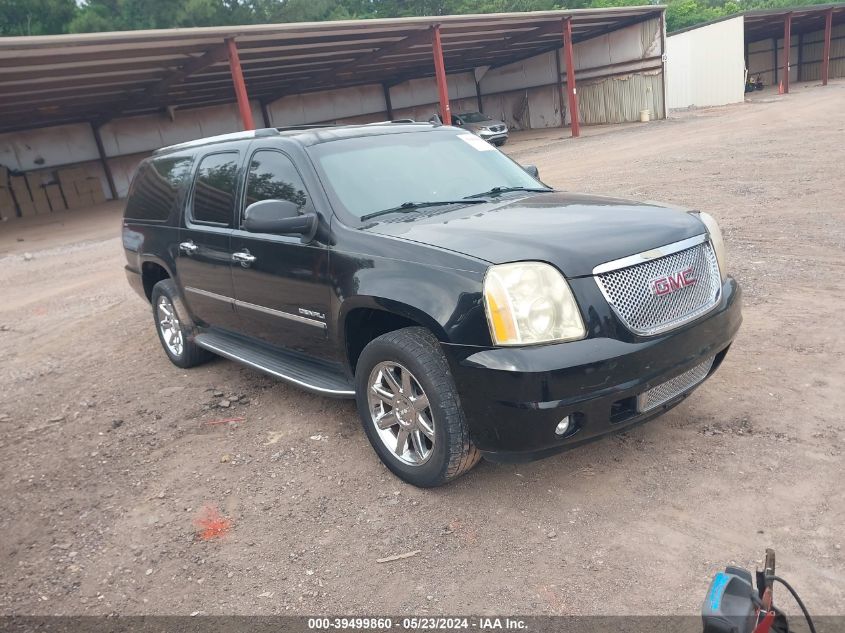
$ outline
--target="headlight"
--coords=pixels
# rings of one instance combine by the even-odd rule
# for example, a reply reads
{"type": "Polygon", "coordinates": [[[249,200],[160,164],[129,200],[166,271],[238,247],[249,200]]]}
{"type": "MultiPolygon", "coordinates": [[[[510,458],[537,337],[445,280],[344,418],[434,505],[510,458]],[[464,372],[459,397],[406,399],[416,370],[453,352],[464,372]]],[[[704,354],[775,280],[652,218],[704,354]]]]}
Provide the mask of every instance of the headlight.
{"type": "Polygon", "coordinates": [[[548,264],[537,262],[521,262],[491,266],[485,277],[483,291],[487,317],[492,339],[495,345],[521,345],[559,341],[569,341],[584,338],[586,332],[580,312],[567,282],[557,270],[548,264]]]}
{"type": "Polygon", "coordinates": [[[717,222],[712,216],[705,212],[698,212],[699,217],[706,228],[710,238],[711,243],[714,249],[720,270],[722,282],[725,281],[727,274],[727,261],[725,245],[722,234],[717,222]]]}

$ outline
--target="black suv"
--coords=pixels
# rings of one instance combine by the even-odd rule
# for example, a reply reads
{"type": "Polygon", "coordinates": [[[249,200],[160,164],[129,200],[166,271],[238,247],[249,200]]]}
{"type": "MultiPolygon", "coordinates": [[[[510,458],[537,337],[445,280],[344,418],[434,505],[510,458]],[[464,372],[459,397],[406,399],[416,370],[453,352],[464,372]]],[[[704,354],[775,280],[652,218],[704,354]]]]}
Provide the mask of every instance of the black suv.
{"type": "Polygon", "coordinates": [[[436,486],[467,472],[482,456],[500,461],[538,458],[655,417],[683,399],[720,365],[741,323],[739,286],[726,272],[723,240],[716,222],[708,214],[628,201],[554,191],[539,181],[535,167],[521,167],[482,139],[458,128],[433,124],[390,123],[313,129],[265,130],[220,136],[162,149],[141,163],[128,195],[123,231],[129,282],[150,304],[166,356],[179,367],[192,367],[218,354],[327,396],[356,398],[364,430],[383,462],[399,477],[417,486],[436,486]]]}

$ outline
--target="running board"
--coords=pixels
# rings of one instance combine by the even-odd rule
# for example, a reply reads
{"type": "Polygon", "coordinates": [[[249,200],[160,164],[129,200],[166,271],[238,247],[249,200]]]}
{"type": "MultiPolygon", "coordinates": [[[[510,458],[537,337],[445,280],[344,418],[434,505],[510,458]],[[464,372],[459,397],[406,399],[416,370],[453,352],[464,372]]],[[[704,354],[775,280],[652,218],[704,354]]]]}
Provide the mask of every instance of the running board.
{"type": "Polygon", "coordinates": [[[309,360],[295,354],[276,349],[270,349],[249,339],[219,331],[205,331],[194,336],[194,342],[199,346],[216,354],[266,373],[312,392],[338,398],[354,398],[355,394],[353,385],[338,367],[316,361],[309,360]]]}

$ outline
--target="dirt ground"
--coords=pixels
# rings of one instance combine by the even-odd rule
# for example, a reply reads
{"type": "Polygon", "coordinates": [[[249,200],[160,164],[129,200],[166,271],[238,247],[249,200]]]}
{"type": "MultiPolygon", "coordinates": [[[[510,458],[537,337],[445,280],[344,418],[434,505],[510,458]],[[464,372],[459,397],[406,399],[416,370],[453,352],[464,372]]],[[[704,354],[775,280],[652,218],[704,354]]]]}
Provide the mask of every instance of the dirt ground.
{"type": "MultiPolygon", "coordinates": [[[[117,206],[0,226],[0,343],[0,490],[0,613],[24,614],[356,613],[361,614],[697,614],[712,573],[729,562],[753,567],[768,545],[776,548],[781,574],[793,582],[814,614],[845,614],[845,467],[845,329],[845,81],[825,87],[793,86],[793,94],[730,107],[684,112],[666,121],[588,130],[575,142],[562,130],[526,131],[504,148],[519,161],[536,163],[544,180],[560,188],[663,201],[707,210],[723,223],[733,272],[745,289],[745,323],[731,352],[715,377],[671,413],[637,429],[543,461],[520,465],[482,465],[450,486],[425,492],[400,483],[380,464],[362,432],[352,403],[307,394],[223,359],[187,372],[171,366],[159,346],[148,309],[124,281],[117,206]],[[224,536],[207,541],[197,538],[197,517],[214,507],[232,523],[224,536]],[[411,558],[379,564],[376,559],[417,550],[411,558]]],[[[795,612],[784,591],[781,605],[795,612]]]]}

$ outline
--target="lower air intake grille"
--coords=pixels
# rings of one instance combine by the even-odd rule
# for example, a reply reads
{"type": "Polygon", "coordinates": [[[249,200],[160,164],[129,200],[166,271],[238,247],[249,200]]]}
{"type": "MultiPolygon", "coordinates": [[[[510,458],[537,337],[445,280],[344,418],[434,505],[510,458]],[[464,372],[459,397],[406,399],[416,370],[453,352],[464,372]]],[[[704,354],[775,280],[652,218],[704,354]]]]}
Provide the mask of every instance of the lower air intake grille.
{"type": "Polygon", "coordinates": [[[639,395],[637,402],[639,412],[646,412],[655,408],[689,390],[704,380],[712,367],[715,357],[714,355],[702,363],[683,373],[639,395]]]}

